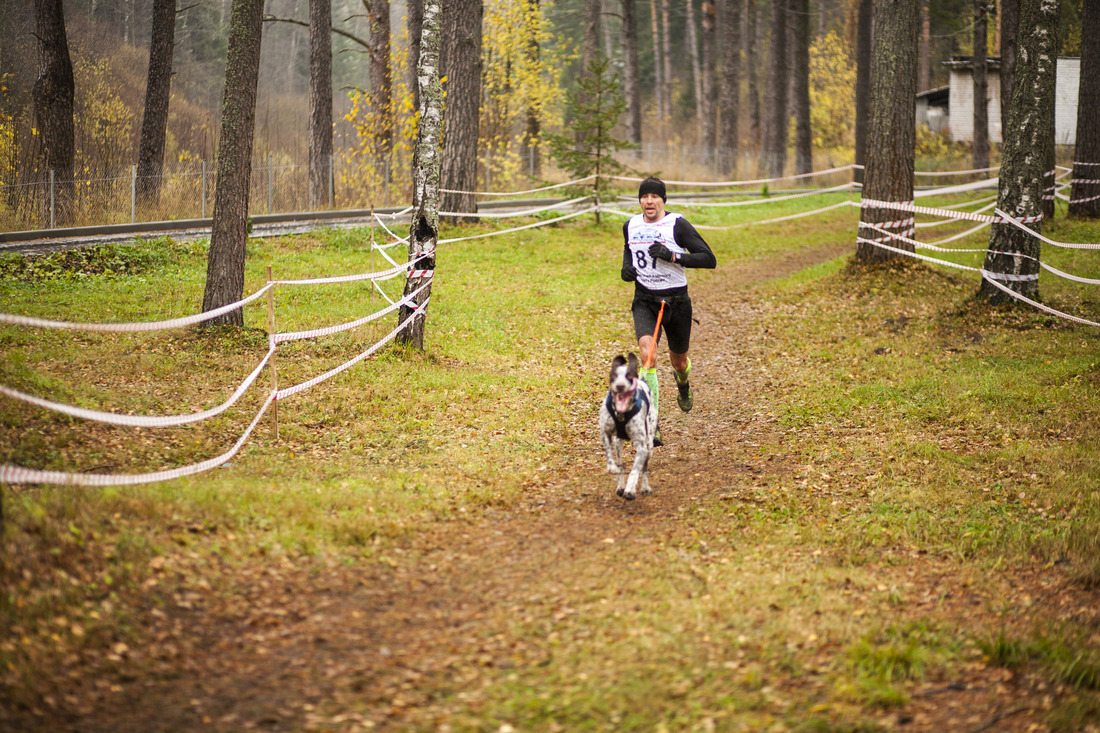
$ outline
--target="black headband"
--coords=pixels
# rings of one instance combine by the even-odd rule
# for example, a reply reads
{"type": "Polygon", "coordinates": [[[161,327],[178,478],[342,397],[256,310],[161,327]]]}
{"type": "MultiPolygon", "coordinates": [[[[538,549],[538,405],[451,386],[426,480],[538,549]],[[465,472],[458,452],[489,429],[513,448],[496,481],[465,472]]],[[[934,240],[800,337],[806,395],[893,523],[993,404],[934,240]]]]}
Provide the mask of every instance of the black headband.
{"type": "Polygon", "coordinates": [[[639,199],[646,194],[655,194],[661,197],[662,200],[667,202],[666,190],[664,182],[657,178],[653,177],[649,177],[642,182],[640,186],[638,195],[639,199]]]}

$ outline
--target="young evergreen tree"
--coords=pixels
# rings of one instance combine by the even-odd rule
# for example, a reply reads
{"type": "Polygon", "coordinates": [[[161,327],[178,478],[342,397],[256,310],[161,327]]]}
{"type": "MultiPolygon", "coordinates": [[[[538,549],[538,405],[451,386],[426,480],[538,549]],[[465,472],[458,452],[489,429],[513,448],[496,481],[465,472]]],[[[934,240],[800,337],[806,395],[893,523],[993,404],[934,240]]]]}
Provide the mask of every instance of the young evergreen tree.
{"type": "MultiPolygon", "coordinates": [[[[578,81],[579,89],[569,92],[566,103],[567,113],[574,119],[572,136],[556,134],[548,136],[552,154],[561,167],[577,179],[595,175],[593,189],[599,198],[611,184],[611,180],[605,177],[623,172],[626,168],[613,158],[616,151],[635,149],[635,145],[629,141],[614,137],[613,131],[627,107],[621,93],[618,75],[611,72],[611,60],[601,57],[590,63],[586,73],[578,81]]],[[[595,218],[599,222],[599,211],[595,218]]]]}

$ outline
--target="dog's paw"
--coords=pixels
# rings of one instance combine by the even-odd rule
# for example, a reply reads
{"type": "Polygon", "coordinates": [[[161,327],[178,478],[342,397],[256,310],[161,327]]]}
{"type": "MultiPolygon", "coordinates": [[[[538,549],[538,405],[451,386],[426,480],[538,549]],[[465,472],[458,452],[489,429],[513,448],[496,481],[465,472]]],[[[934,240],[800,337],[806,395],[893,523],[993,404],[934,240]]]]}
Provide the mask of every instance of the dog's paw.
{"type": "Polygon", "coordinates": [[[620,497],[624,496],[624,490],[621,486],[616,489],[616,495],[620,497]]]}
{"type": "Polygon", "coordinates": [[[628,492],[624,491],[621,495],[624,499],[628,501],[632,501],[636,498],[635,496],[635,492],[632,491],[628,492]]]}
{"type": "Polygon", "coordinates": [[[653,492],[651,488],[647,486],[646,486],[641,489],[639,493],[642,495],[652,495],[653,492]]]}
{"type": "Polygon", "coordinates": [[[607,472],[612,475],[617,475],[621,473],[621,467],[613,463],[607,463],[607,472]]]}

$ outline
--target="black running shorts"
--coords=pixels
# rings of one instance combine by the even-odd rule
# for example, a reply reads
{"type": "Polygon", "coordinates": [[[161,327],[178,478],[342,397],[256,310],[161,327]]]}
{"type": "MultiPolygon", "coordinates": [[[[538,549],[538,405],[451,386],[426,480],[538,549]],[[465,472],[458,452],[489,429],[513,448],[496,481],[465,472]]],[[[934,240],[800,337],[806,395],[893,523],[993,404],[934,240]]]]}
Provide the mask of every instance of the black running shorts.
{"type": "MultiPolygon", "coordinates": [[[[690,298],[685,294],[674,296],[665,300],[666,305],[662,319],[662,330],[667,336],[668,347],[674,353],[687,354],[689,347],[692,319],[692,306],[690,298]]],[[[632,305],[632,310],[636,339],[646,335],[653,336],[661,303],[661,298],[649,296],[636,292],[632,305]]],[[[657,340],[660,342],[660,333],[657,340]]]]}

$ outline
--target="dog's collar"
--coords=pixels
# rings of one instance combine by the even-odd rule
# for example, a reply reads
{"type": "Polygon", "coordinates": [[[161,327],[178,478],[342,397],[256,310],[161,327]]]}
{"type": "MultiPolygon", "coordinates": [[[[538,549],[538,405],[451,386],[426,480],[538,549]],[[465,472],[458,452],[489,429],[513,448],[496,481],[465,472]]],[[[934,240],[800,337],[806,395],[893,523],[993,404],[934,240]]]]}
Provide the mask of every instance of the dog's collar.
{"type": "Polygon", "coordinates": [[[643,391],[635,387],[634,398],[632,402],[631,407],[626,413],[620,413],[615,410],[613,393],[609,392],[606,399],[606,405],[610,414],[612,415],[616,422],[624,424],[630,421],[640,411],[643,400],[648,406],[648,399],[643,391]]]}

